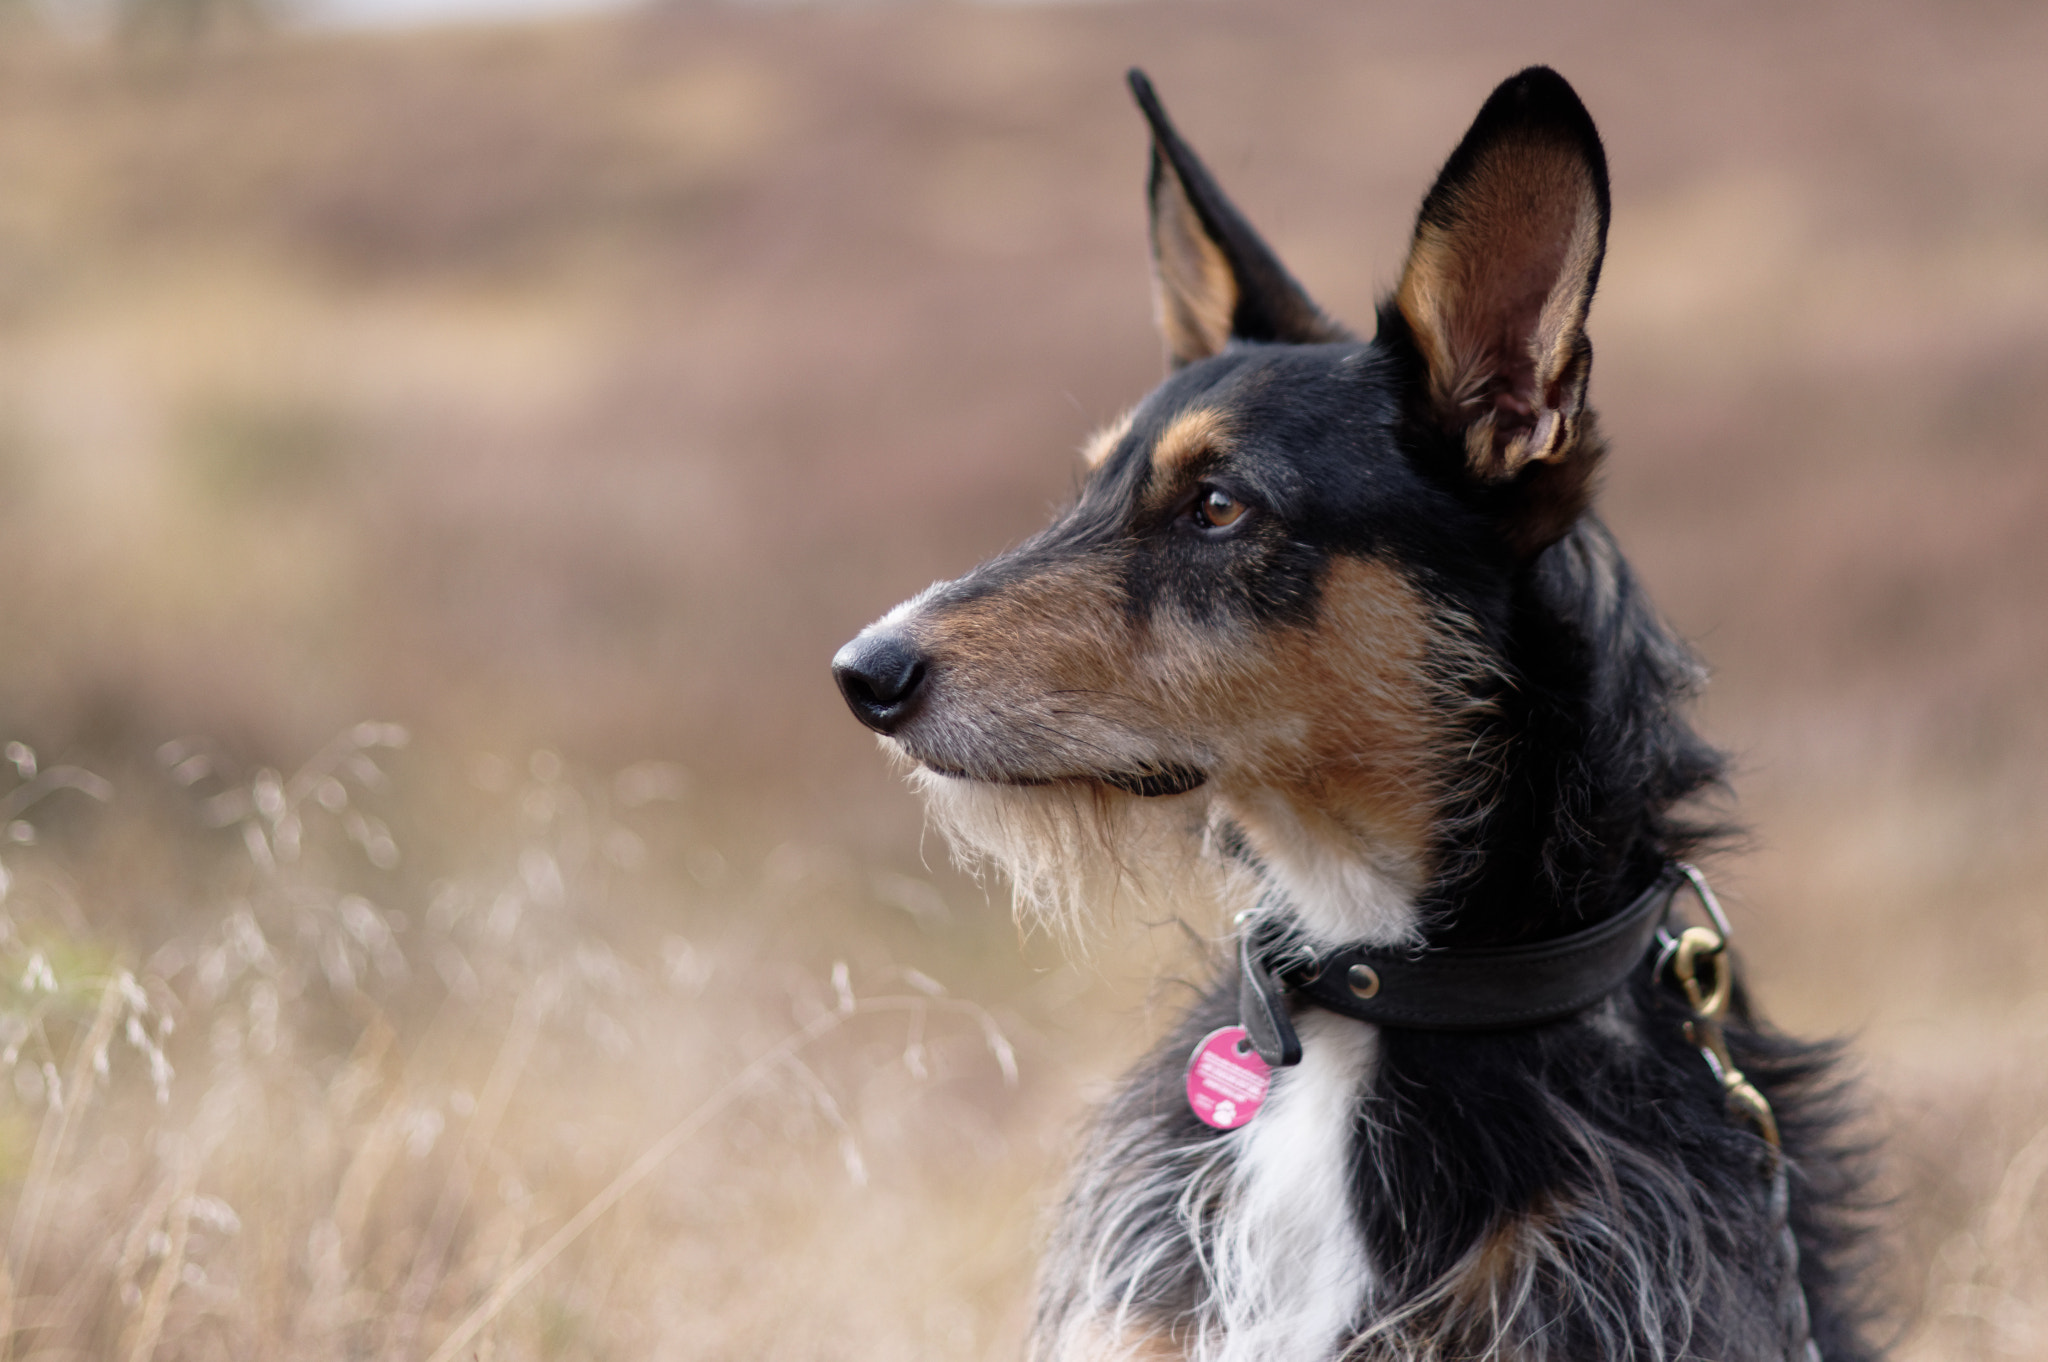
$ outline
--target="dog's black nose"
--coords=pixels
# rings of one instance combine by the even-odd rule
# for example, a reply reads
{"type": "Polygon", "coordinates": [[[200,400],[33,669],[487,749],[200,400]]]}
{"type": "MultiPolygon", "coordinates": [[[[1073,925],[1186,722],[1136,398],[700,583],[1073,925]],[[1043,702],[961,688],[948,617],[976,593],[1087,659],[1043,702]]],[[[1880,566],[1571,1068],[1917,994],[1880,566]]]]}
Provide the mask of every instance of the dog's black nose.
{"type": "Polygon", "coordinates": [[[907,721],[916,707],[927,670],[926,659],[916,646],[900,635],[882,634],[858,637],[840,650],[833,660],[833,674],[853,713],[867,726],[883,734],[893,733],[907,721]]]}

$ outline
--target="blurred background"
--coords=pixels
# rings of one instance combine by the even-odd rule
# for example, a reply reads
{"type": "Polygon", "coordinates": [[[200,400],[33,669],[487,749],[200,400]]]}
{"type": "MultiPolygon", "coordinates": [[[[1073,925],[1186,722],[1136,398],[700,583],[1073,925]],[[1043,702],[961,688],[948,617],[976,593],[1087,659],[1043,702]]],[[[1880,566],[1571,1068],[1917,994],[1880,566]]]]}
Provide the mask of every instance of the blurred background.
{"type": "Polygon", "coordinates": [[[1361,325],[1397,270],[1419,195],[1495,81],[1536,60],[1572,79],[1606,135],[1616,199],[1593,390],[1615,444],[1603,505],[1655,596],[1716,671],[1701,721],[1732,752],[1748,847],[1713,866],[1765,1005],[1789,1029],[1850,1037],[1887,1158],[1887,1326],[1905,1358],[2048,1358],[2048,626],[2048,10],[2014,0],[1707,5],[666,3],[570,13],[374,0],[284,10],[262,0],[15,0],[0,7],[0,641],[0,1178],[8,1220],[0,1356],[993,1359],[1017,1351],[1039,1227],[1086,1106],[1184,998],[1215,922],[1127,919],[1082,959],[1014,931],[1003,890],[961,877],[828,681],[831,652],[889,604],[1027,534],[1076,483],[1078,442],[1157,380],[1140,192],[1147,145],[1120,73],[1140,63],[1234,196],[1328,309],[1361,325]]]}

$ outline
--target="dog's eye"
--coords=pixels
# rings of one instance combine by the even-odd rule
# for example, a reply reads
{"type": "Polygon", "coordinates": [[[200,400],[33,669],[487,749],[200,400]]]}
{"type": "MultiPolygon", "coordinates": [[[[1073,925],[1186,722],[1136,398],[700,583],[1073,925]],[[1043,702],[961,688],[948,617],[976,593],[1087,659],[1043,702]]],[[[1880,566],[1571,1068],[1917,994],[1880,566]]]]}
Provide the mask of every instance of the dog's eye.
{"type": "Polygon", "coordinates": [[[1219,528],[1227,526],[1239,520],[1245,512],[1244,504],[1220,488],[1208,488],[1198,499],[1193,509],[1193,516],[1197,523],[1205,528],[1219,528]]]}

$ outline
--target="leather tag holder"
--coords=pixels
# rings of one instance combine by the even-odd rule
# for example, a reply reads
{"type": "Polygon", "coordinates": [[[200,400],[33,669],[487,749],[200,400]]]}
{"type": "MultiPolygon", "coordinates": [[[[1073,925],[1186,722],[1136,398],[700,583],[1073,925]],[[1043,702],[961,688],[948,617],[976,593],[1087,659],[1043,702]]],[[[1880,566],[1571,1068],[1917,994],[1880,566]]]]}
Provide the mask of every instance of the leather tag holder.
{"type": "Polygon", "coordinates": [[[1240,1019],[1260,1057],[1272,1068],[1295,1066],[1302,1059],[1302,1048],[1279,983],[1267,968],[1260,950],[1255,948],[1256,931],[1246,931],[1240,941],[1240,1019]]]}

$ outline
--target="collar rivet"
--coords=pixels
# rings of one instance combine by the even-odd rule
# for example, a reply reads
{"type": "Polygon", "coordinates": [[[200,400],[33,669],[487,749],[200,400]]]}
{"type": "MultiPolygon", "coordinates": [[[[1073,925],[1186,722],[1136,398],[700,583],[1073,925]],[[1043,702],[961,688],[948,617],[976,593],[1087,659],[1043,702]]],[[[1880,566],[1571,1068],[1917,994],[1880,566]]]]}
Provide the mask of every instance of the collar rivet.
{"type": "Polygon", "coordinates": [[[1351,965],[1347,973],[1347,981],[1351,991],[1361,999],[1369,999],[1377,995],[1380,989],[1381,982],[1377,972],[1363,963],[1351,965]]]}

